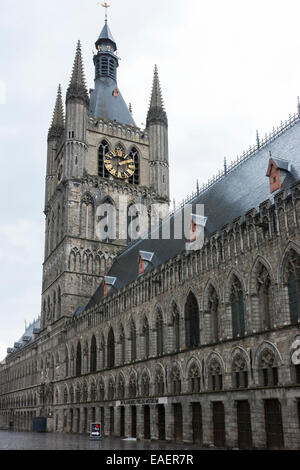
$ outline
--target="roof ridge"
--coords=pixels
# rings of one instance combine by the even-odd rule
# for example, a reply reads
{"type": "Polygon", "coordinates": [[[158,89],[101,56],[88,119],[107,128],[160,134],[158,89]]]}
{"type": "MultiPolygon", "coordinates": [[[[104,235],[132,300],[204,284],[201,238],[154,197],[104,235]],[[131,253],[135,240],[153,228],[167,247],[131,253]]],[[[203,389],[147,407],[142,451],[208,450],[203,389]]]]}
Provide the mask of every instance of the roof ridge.
{"type": "Polygon", "coordinates": [[[228,166],[225,157],[224,170],[220,171],[205,183],[203,183],[202,188],[197,189],[197,191],[186,197],[171,213],[171,215],[182,209],[187,204],[193,202],[196,198],[200,196],[235,169],[273,141],[287,130],[294,126],[300,120],[300,107],[298,112],[292,115],[290,114],[288,119],[280,124],[277,128],[273,127],[272,131],[268,134],[266,133],[263,139],[260,141],[257,131],[256,144],[249,147],[248,151],[244,151],[242,155],[238,156],[236,160],[232,161],[228,166]]]}

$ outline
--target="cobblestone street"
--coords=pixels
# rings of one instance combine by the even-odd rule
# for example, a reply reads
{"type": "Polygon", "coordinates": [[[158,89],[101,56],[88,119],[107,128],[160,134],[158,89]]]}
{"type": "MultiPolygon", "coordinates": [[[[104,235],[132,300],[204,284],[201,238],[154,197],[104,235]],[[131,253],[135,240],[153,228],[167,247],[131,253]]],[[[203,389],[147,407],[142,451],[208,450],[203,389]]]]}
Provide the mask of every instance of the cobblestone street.
{"type": "Polygon", "coordinates": [[[88,436],[83,435],[71,434],[43,433],[31,433],[0,431],[0,450],[87,450],[94,451],[105,450],[194,450],[199,447],[193,445],[177,444],[164,441],[138,441],[130,439],[124,439],[112,437],[104,437],[102,441],[91,441],[88,436]]]}

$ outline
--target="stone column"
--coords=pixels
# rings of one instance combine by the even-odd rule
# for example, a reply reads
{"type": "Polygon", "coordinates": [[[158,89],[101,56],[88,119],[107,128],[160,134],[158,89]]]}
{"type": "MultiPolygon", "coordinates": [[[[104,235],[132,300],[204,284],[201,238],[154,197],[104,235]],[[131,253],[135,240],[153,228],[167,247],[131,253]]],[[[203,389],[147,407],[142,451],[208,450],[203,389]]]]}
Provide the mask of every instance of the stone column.
{"type": "Polygon", "coordinates": [[[115,406],[114,409],[114,435],[116,436],[120,436],[120,423],[121,411],[119,406],[115,406]]]}
{"type": "Polygon", "coordinates": [[[186,443],[193,443],[193,439],[192,418],[192,407],[191,403],[187,402],[186,403],[182,403],[183,425],[183,442],[186,443]]]}
{"type": "Polygon", "coordinates": [[[104,424],[104,428],[105,436],[110,436],[110,408],[106,406],[104,408],[104,419],[105,423],[104,424]]]}
{"type": "Polygon", "coordinates": [[[300,424],[299,422],[298,407],[298,403],[299,399],[291,398],[290,397],[285,400],[281,400],[282,419],[283,427],[284,441],[284,445],[285,449],[298,450],[300,447],[300,435],[299,428],[300,424]]]}
{"type": "Polygon", "coordinates": [[[212,409],[212,404],[208,398],[204,399],[206,400],[201,401],[202,414],[202,418],[203,440],[203,446],[211,447],[214,446],[213,422],[212,409]]]}
{"type": "Polygon", "coordinates": [[[80,425],[79,430],[80,434],[83,434],[84,432],[84,421],[85,417],[84,412],[84,408],[82,407],[80,407],[80,425]]]}
{"type": "Polygon", "coordinates": [[[150,405],[150,434],[151,440],[158,440],[159,438],[158,419],[158,410],[157,405],[150,405]]]}
{"type": "Polygon", "coordinates": [[[165,405],[165,415],[166,435],[166,441],[173,441],[174,439],[174,414],[173,405],[170,403],[169,403],[165,405]]]}
{"type": "Polygon", "coordinates": [[[124,409],[125,415],[125,436],[130,437],[131,437],[131,408],[128,404],[128,406],[125,406],[125,411],[124,409]]]}
{"type": "Polygon", "coordinates": [[[228,398],[224,400],[225,427],[225,438],[226,446],[232,448],[238,448],[238,441],[237,418],[237,411],[236,404],[233,399],[228,398]]]}
{"type": "Polygon", "coordinates": [[[266,448],[266,437],[265,422],[265,418],[264,401],[258,398],[254,398],[250,401],[251,417],[252,432],[253,446],[255,448],[266,448]]]}
{"type": "Polygon", "coordinates": [[[137,439],[143,439],[144,435],[144,416],[143,407],[142,405],[138,405],[136,406],[137,412],[137,439]]]}

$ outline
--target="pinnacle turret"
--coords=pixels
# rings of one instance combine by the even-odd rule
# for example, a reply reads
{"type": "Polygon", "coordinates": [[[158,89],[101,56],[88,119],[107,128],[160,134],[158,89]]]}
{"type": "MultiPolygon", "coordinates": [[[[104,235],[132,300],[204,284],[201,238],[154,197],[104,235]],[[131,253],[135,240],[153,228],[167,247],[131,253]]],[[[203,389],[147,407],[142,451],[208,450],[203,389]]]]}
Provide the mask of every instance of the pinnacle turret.
{"type": "Polygon", "coordinates": [[[89,99],[88,92],[86,86],[83,65],[80,40],[78,41],[76,53],[73,68],[71,80],[67,92],[67,101],[71,99],[79,99],[83,101],[88,105],[89,103],[89,99]]]}
{"type": "Polygon", "coordinates": [[[150,105],[147,118],[147,127],[152,122],[161,122],[167,125],[168,124],[167,115],[165,111],[160,84],[157,65],[155,65],[152,92],[150,101],[150,105]]]}
{"type": "Polygon", "coordinates": [[[48,139],[55,138],[60,138],[64,131],[65,127],[65,123],[63,105],[62,98],[61,85],[59,85],[58,90],[53,116],[51,126],[49,130],[48,137],[48,139]]]}

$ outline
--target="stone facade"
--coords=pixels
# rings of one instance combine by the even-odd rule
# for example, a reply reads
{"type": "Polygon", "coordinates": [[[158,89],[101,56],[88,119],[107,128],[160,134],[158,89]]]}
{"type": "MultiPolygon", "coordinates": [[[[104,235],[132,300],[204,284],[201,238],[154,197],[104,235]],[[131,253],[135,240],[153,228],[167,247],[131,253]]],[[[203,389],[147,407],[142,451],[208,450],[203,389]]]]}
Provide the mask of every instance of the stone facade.
{"type": "Polygon", "coordinates": [[[274,205],[266,202],[261,205],[259,212],[250,211],[243,222],[237,220],[209,239],[200,251],[183,253],[154,271],[141,277],[131,286],[111,296],[89,311],[65,321],[63,330],[58,321],[50,330],[42,331],[38,339],[18,352],[11,354],[1,372],[1,427],[6,428],[12,420],[18,429],[29,429],[31,415],[48,416],[48,431],[88,433],[90,421],[102,421],[105,435],[109,434],[171,440],[177,438],[189,443],[198,438],[203,445],[216,445],[220,438],[224,446],[232,448],[243,446],[243,437],[238,427],[237,409],[242,402],[249,406],[249,430],[246,440],[251,448],[263,448],[275,446],[268,425],[268,404],[280,406],[283,446],[288,449],[295,449],[300,447],[299,418],[300,399],[299,374],[291,360],[293,343],[300,338],[299,323],[291,322],[286,276],[290,257],[300,257],[300,182],[293,186],[290,196],[283,193],[277,194],[274,205]],[[240,281],[245,307],[245,330],[242,336],[233,337],[230,291],[235,278],[240,281]],[[199,314],[200,341],[197,347],[188,347],[186,311],[190,295],[195,297],[199,314]],[[270,276],[270,322],[267,328],[261,321],[262,313],[257,290],[257,280],[263,267],[270,276]],[[217,328],[213,328],[212,288],[217,294],[217,328]],[[217,420],[218,403],[224,407],[224,425],[217,420]],[[268,220],[265,228],[258,224],[263,220],[268,220]],[[113,331],[113,360],[110,338],[113,331]]]}
{"type": "MultiPolygon", "coordinates": [[[[252,209],[205,238],[204,246],[196,251],[184,251],[136,277],[135,281],[103,298],[89,308],[84,308],[128,241],[119,237],[122,227],[118,226],[116,240],[101,240],[96,233],[97,210],[107,199],[120,210],[119,198],[125,196],[133,203],[144,203],[147,207],[156,202],[169,202],[167,123],[162,104],[156,68],[146,131],[89,115],[87,94],[83,84],[81,54],[78,46],[72,80],[67,96],[67,115],[64,123],[60,89],[49,135],[45,211],[46,217],[45,258],[43,273],[41,323],[11,349],[0,369],[0,428],[30,431],[34,418],[45,418],[48,432],[88,433],[90,422],[102,422],[103,435],[132,436],[141,439],[164,439],[209,446],[235,448],[300,448],[300,366],[292,361],[293,352],[300,339],[300,182],[293,183],[288,190],[278,191],[272,200],[262,201],[258,210],[252,209]],[[132,184],[99,174],[99,149],[104,139],[110,148],[122,145],[127,153],[134,146],[139,154],[139,181],[132,184]]],[[[126,212],[121,219],[126,227],[126,212]]]]}

